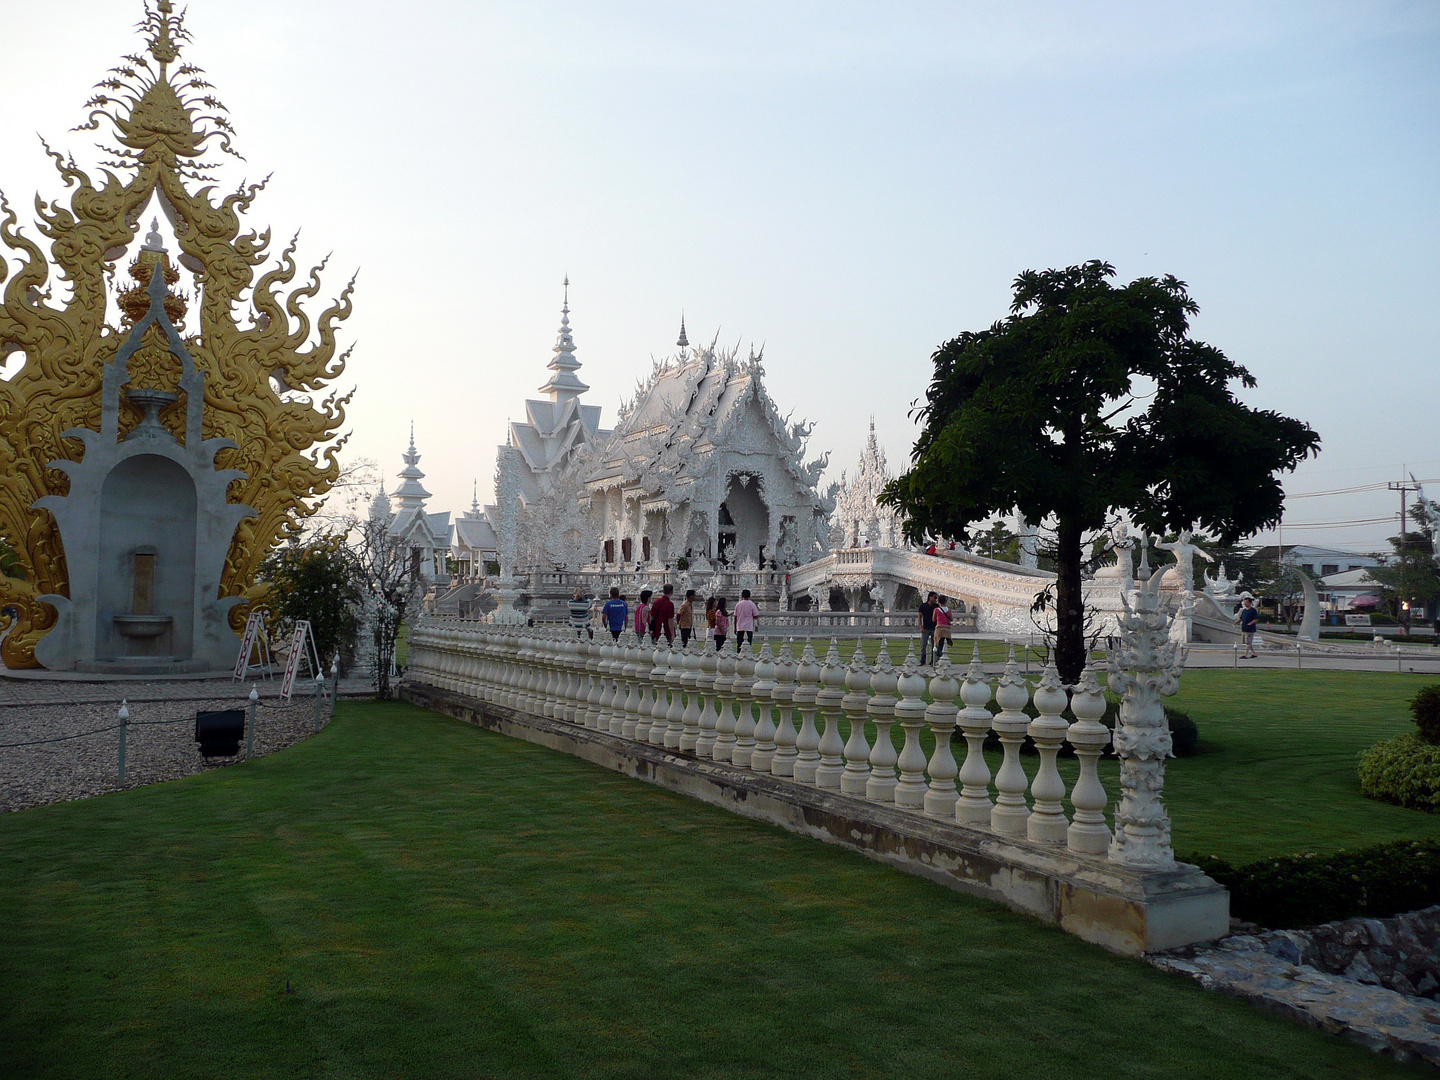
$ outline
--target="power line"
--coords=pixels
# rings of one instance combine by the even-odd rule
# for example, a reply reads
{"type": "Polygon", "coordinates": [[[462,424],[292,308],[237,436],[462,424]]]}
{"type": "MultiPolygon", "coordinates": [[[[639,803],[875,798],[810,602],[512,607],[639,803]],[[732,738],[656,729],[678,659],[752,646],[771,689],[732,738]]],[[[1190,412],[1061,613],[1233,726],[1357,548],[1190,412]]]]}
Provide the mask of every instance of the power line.
{"type": "MultiPolygon", "coordinates": [[[[1340,495],[1387,489],[1391,485],[1386,482],[1378,482],[1372,484],[1310,492],[1285,494],[1287,499],[1296,499],[1340,495]]],[[[1431,478],[1417,482],[1421,484],[1430,483],[1440,483],[1440,478],[1431,478]]]]}

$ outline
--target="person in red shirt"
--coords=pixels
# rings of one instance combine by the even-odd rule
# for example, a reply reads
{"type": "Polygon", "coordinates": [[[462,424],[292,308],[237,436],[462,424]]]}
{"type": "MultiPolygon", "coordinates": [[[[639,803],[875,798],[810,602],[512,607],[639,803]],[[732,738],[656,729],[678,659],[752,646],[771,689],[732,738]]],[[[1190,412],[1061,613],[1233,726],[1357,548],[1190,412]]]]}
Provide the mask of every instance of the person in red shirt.
{"type": "Polygon", "coordinates": [[[651,605],[649,613],[649,629],[652,640],[658,642],[661,633],[663,632],[667,642],[673,642],[675,634],[676,624],[675,620],[676,610],[673,601],[673,585],[667,583],[663,587],[661,596],[651,605]]]}

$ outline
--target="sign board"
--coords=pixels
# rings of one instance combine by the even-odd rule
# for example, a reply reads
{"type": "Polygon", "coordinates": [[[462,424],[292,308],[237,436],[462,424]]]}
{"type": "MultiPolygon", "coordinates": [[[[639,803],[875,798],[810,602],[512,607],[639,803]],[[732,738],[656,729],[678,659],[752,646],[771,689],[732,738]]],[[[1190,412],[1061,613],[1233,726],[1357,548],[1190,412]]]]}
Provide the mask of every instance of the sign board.
{"type": "Polygon", "coordinates": [[[1371,626],[1371,614],[1345,614],[1345,621],[1347,626],[1371,626]]]}
{"type": "MultiPolygon", "coordinates": [[[[291,697],[301,658],[307,656],[305,647],[310,636],[310,627],[307,620],[298,620],[292,634],[287,662],[280,693],[281,699],[288,702],[291,697]]],[[[314,664],[312,663],[312,675],[314,672],[314,664]]]]}
{"type": "Polygon", "coordinates": [[[264,613],[260,611],[252,611],[248,617],[239,654],[234,669],[233,678],[237,680],[245,678],[249,666],[252,653],[263,632],[263,625],[264,613]]]}

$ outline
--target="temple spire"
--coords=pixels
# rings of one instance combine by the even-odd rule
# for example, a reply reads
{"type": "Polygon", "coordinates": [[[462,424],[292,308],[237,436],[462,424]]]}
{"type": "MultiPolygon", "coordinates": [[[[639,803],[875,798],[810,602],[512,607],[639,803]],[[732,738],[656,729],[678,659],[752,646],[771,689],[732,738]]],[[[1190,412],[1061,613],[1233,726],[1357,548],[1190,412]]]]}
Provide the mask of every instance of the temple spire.
{"type": "Polygon", "coordinates": [[[420,482],[425,475],[418,467],[420,455],[416,449],[414,439],[414,425],[412,419],[409,446],[402,456],[406,466],[397,474],[403,481],[394,493],[402,512],[407,509],[422,509],[424,502],[431,495],[420,482]]]}
{"type": "Polygon", "coordinates": [[[564,279],[563,286],[562,316],[556,344],[553,348],[554,357],[547,366],[554,373],[540,389],[542,393],[547,393],[553,402],[562,403],[581,395],[590,388],[578,379],[575,373],[582,365],[575,357],[575,346],[569,322],[568,291],[569,282],[567,273],[564,279]]]}
{"type": "Polygon", "coordinates": [[[679,335],[677,342],[677,346],[681,348],[688,348],[689,342],[687,336],[683,309],[679,335]]]}

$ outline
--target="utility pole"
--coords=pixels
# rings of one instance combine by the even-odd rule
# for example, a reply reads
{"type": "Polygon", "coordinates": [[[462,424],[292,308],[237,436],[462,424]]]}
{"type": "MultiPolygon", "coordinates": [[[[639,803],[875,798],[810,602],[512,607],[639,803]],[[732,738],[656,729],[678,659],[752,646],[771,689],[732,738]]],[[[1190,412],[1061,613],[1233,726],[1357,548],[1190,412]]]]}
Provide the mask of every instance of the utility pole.
{"type": "MultiPolygon", "coordinates": [[[[1407,521],[1407,501],[1409,492],[1421,490],[1418,484],[1407,484],[1404,479],[1398,483],[1389,483],[1388,488],[1393,491],[1398,491],[1400,496],[1400,531],[1397,544],[1397,552],[1402,568],[1408,568],[1410,551],[1407,539],[1408,534],[1407,521]]],[[[1405,596],[1400,596],[1400,614],[1405,633],[1409,633],[1410,625],[1409,611],[1410,607],[1409,598],[1405,596]]],[[[1402,477],[1406,470],[1402,464],[1402,477]]]]}

